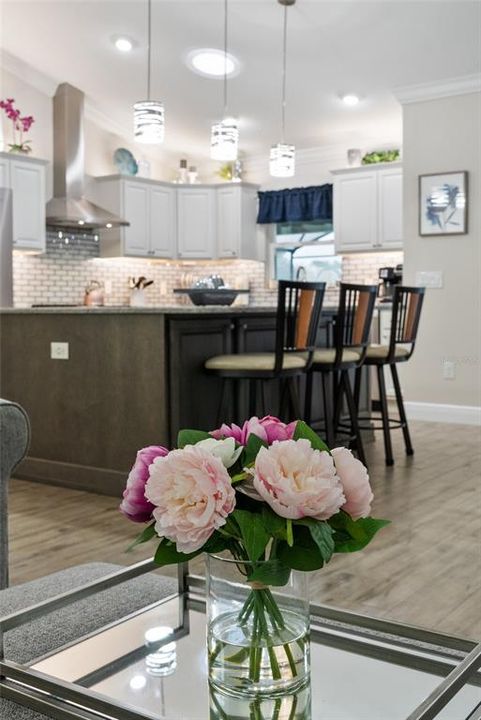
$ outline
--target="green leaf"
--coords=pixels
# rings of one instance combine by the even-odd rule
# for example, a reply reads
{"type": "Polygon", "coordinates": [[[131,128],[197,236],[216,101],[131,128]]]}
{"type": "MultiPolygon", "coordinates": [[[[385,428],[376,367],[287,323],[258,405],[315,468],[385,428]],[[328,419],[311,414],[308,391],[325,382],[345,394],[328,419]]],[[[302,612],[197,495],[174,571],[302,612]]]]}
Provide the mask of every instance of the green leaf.
{"type": "Polygon", "coordinates": [[[269,535],[276,539],[283,540],[287,540],[287,529],[285,519],[279,516],[268,506],[264,504],[262,507],[262,519],[264,527],[269,535]]]}
{"type": "Polygon", "coordinates": [[[177,447],[181,449],[188,445],[194,445],[200,441],[211,438],[213,437],[210,434],[204,431],[188,429],[179,430],[177,442],[177,447]]]}
{"type": "Polygon", "coordinates": [[[259,451],[262,447],[267,447],[267,444],[257,436],[252,433],[249,436],[248,441],[245,447],[242,458],[242,463],[243,467],[251,465],[254,461],[259,451]]]}
{"type": "Polygon", "coordinates": [[[291,548],[294,544],[293,528],[292,521],[291,519],[287,519],[286,522],[286,527],[287,543],[291,548]]]}
{"type": "Polygon", "coordinates": [[[303,421],[298,421],[295,430],[293,437],[294,440],[305,439],[309,440],[313,449],[329,452],[329,448],[321,439],[315,431],[311,428],[303,421]]]}
{"type": "Polygon", "coordinates": [[[354,521],[348,514],[341,511],[327,521],[335,531],[334,536],[335,548],[335,552],[355,552],[361,550],[367,546],[380,529],[390,524],[389,520],[378,519],[369,517],[359,519],[354,521]]]}
{"type": "Polygon", "coordinates": [[[259,582],[269,586],[283,586],[288,582],[290,575],[290,567],[286,565],[278,559],[263,562],[249,575],[248,580],[250,582],[259,582]]]}
{"type": "Polygon", "coordinates": [[[335,549],[334,534],[333,528],[326,522],[317,520],[313,518],[305,518],[296,522],[296,525],[303,525],[308,527],[312,539],[319,549],[325,564],[329,562],[335,549]]]}
{"type": "Polygon", "coordinates": [[[270,536],[264,526],[261,514],[238,509],[234,511],[233,515],[240,529],[243,543],[247,552],[249,559],[253,562],[257,561],[263,553],[270,539],[270,536]]]}
{"type": "Polygon", "coordinates": [[[132,550],[137,546],[148,541],[153,538],[156,534],[155,529],[155,521],[149,525],[141,532],[127,549],[126,552],[130,552],[132,550]]]}
{"type": "Polygon", "coordinates": [[[204,552],[204,548],[198,550],[192,553],[186,554],[180,552],[176,549],[176,545],[170,541],[169,541],[164,538],[159,545],[155,554],[154,559],[155,563],[161,566],[172,564],[177,564],[189,561],[203,552],[204,552]]]}
{"type": "Polygon", "coordinates": [[[294,525],[295,535],[294,545],[291,547],[285,542],[280,542],[277,546],[276,551],[277,557],[281,560],[283,564],[294,570],[311,571],[322,568],[324,564],[324,560],[322,554],[317,545],[312,538],[308,528],[294,525]]]}

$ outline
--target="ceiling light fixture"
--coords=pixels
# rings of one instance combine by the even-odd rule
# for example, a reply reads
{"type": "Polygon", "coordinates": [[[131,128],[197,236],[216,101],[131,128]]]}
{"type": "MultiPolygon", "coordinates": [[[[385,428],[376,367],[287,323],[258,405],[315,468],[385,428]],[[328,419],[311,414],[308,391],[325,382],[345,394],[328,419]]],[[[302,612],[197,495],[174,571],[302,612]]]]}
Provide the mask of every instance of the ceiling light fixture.
{"type": "Polygon", "coordinates": [[[224,38],[223,69],[224,83],[223,90],[224,112],[222,121],[213,125],[211,131],[211,157],[216,160],[225,161],[233,161],[237,159],[238,151],[239,132],[237,121],[233,118],[228,116],[227,87],[228,65],[228,0],[224,0],[224,38]]]}
{"type": "Polygon", "coordinates": [[[128,53],[133,49],[134,43],[129,37],[125,36],[117,36],[112,40],[117,50],[123,53],[128,53]]]}
{"type": "Polygon", "coordinates": [[[279,4],[284,5],[283,42],[282,83],[281,123],[282,141],[277,144],[272,146],[270,151],[269,166],[270,175],[274,177],[292,177],[295,173],[295,146],[285,142],[286,106],[286,89],[287,67],[287,8],[295,3],[295,0],[278,0],[279,4]]]}
{"type": "Polygon", "coordinates": [[[134,135],[137,142],[148,144],[159,144],[163,142],[165,131],[165,117],[163,104],[159,101],[151,100],[151,31],[152,27],[151,18],[151,0],[148,0],[148,52],[147,75],[147,100],[136,102],[134,105],[134,135]]]}
{"type": "Polygon", "coordinates": [[[240,64],[235,57],[228,53],[226,54],[220,50],[212,48],[203,48],[191,51],[187,56],[187,63],[189,67],[197,73],[204,76],[214,78],[219,78],[223,77],[225,72],[229,76],[234,74],[240,64]]]}
{"type": "Polygon", "coordinates": [[[358,95],[352,94],[347,94],[342,96],[342,100],[344,104],[351,107],[355,106],[359,103],[360,99],[358,95]]]}

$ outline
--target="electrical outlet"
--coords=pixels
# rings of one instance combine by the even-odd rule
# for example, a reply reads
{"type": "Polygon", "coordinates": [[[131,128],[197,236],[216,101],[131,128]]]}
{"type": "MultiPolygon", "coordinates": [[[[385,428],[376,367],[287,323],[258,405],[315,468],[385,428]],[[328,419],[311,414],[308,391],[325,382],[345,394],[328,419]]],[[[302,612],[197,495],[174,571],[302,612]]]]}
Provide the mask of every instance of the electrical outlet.
{"type": "Polygon", "coordinates": [[[69,343],[65,342],[51,342],[50,347],[50,355],[51,359],[62,360],[69,360],[69,343]]]}
{"type": "Polygon", "coordinates": [[[421,286],[428,288],[435,289],[439,289],[443,288],[443,271],[420,271],[416,273],[416,285],[421,286]]]}
{"type": "Polygon", "coordinates": [[[449,380],[454,380],[456,375],[455,370],[455,362],[446,360],[443,363],[443,378],[449,380]]]}

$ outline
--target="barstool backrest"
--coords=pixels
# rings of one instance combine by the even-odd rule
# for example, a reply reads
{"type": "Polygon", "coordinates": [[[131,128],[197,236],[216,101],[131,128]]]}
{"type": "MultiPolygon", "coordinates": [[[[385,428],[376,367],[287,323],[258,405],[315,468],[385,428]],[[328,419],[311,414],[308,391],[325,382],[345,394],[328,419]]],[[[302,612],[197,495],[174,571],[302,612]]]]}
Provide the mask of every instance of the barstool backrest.
{"type": "Polygon", "coordinates": [[[364,285],[341,283],[340,292],[339,308],[334,329],[334,342],[336,350],[335,364],[341,363],[343,350],[347,348],[355,348],[361,350],[361,361],[366,351],[369,340],[372,319],[377,292],[377,285],[364,285]]]}
{"type": "Polygon", "coordinates": [[[421,287],[416,287],[396,286],[394,290],[391,331],[389,353],[388,358],[394,360],[396,353],[396,345],[401,344],[411,344],[409,355],[402,359],[408,359],[412,354],[416,340],[422,306],[424,300],[425,288],[421,287]]]}
{"type": "Polygon", "coordinates": [[[283,357],[285,352],[300,352],[304,351],[310,353],[308,361],[309,366],[316,342],[325,290],[325,283],[292,281],[281,280],[278,284],[278,298],[276,328],[276,347],[275,371],[279,373],[283,365],[283,357]]]}

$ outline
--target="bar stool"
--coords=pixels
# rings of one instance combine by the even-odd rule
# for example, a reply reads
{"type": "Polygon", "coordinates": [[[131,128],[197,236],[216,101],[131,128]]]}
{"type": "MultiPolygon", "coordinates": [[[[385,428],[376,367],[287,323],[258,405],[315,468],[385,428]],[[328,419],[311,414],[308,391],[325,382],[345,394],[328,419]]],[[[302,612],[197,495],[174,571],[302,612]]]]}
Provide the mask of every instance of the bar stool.
{"type": "MultiPolygon", "coordinates": [[[[414,451],[412,445],[402,395],[396,363],[405,362],[410,359],[414,350],[422,306],[425,292],[425,288],[396,286],[394,291],[390,340],[389,345],[378,345],[372,344],[368,346],[364,362],[365,366],[376,366],[380,400],[381,426],[374,426],[375,430],[383,429],[385,452],[385,459],[386,465],[391,466],[394,462],[390,432],[391,428],[402,428],[407,455],[413,455],[414,451]],[[399,420],[389,417],[384,370],[384,365],[389,365],[392,377],[399,416],[399,420]]],[[[357,406],[359,402],[360,374],[362,370],[358,369],[356,375],[355,397],[357,406]]]]}
{"type": "Polygon", "coordinates": [[[350,422],[350,436],[360,460],[365,464],[365,458],[358,420],[358,413],[348,373],[362,365],[367,349],[377,290],[376,286],[341,283],[339,307],[334,326],[334,348],[315,349],[306,383],[305,414],[306,422],[310,423],[311,419],[313,373],[321,373],[324,414],[324,423],[328,447],[334,447],[336,430],[339,426],[343,400],[345,396],[350,422]]]}
{"type": "Polygon", "coordinates": [[[249,389],[249,416],[255,415],[257,404],[256,388],[260,384],[263,414],[267,414],[264,395],[264,385],[266,381],[281,379],[282,387],[279,415],[283,416],[286,405],[290,405],[291,419],[301,418],[296,380],[309,368],[314,350],[325,289],[325,283],[289,281],[279,281],[276,325],[275,352],[229,354],[212,357],[205,362],[205,371],[218,375],[222,380],[222,392],[218,415],[218,422],[224,421],[229,408],[229,382],[232,386],[239,381],[247,382],[249,389]]]}

